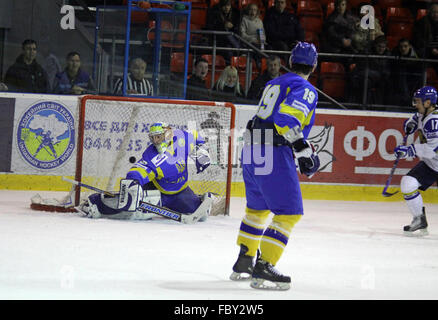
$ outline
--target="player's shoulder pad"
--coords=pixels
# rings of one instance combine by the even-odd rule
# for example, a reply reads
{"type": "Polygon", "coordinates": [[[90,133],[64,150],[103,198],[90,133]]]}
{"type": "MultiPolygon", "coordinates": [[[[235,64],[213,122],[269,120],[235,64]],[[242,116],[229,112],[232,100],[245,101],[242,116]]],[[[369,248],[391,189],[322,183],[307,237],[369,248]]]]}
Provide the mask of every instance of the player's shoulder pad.
{"type": "Polygon", "coordinates": [[[436,111],[432,113],[426,118],[428,118],[423,125],[423,132],[425,135],[427,139],[438,138],[438,112],[436,111]]]}
{"type": "Polygon", "coordinates": [[[294,101],[298,101],[306,105],[309,109],[313,109],[316,104],[318,100],[318,94],[314,86],[306,81],[294,86],[290,87],[290,91],[286,98],[285,104],[292,105],[294,101]]]}

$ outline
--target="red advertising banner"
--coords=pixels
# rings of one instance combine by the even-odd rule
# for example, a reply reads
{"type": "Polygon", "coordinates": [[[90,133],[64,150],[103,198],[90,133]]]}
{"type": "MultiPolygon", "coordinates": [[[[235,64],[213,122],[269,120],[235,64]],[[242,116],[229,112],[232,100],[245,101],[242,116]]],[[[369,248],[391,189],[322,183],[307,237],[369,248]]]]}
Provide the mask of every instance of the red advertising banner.
{"type": "MultiPolygon", "coordinates": [[[[314,128],[309,136],[309,140],[313,143],[322,160],[321,171],[308,182],[373,185],[384,185],[395,160],[393,151],[397,144],[401,144],[404,136],[403,125],[404,120],[408,118],[410,114],[382,112],[370,112],[335,110],[323,110],[319,109],[317,114],[314,128]]],[[[402,175],[406,174],[419,160],[401,160],[390,184],[399,184],[402,175]]],[[[415,142],[412,135],[408,140],[408,144],[415,142]]]]}

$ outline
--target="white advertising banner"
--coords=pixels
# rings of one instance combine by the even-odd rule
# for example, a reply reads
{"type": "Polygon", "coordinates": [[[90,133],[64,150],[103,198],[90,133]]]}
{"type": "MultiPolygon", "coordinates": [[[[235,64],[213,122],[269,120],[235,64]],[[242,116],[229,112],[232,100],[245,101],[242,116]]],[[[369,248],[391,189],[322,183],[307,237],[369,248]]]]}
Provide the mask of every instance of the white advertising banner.
{"type": "Polygon", "coordinates": [[[75,168],[77,137],[78,96],[34,95],[16,95],[14,121],[11,172],[18,174],[64,175],[73,175],[75,168]]]}

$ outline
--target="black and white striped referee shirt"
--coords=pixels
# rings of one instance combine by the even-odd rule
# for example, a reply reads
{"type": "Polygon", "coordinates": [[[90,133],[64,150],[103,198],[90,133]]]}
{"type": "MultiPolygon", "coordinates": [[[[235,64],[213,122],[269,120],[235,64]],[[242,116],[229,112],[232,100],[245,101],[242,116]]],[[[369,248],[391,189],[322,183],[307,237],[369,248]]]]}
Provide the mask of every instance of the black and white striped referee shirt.
{"type": "MultiPolygon", "coordinates": [[[[127,93],[130,90],[134,90],[139,94],[152,96],[153,94],[153,88],[151,84],[148,80],[144,78],[141,80],[137,80],[133,79],[128,73],[127,80],[127,84],[126,89],[127,93]]],[[[116,82],[114,88],[114,93],[118,95],[121,95],[123,91],[123,78],[119,78],[116,82]]]]}

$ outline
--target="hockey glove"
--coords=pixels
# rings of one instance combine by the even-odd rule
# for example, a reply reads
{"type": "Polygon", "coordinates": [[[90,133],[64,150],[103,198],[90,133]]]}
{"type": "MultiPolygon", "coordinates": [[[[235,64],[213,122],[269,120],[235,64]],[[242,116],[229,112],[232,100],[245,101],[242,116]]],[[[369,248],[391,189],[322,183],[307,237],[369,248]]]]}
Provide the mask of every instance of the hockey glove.
{"type": "Polygon", "coordinates": [[[312,145],[304,139],[300,139],[293,143],[293,148],[295,156],[298,162],[300,173],[310,176],[317,172],[320,166],[320,161],[318,156],[314,150],[312,145]]]}
{"type": "Polygon", "coordinates": [[[414,114],[411,118],[404,121],[403,127],[406,134],[409,135],[413,133],[417,130],[418,126],[418,119],[417,114],[414,114]]]}
{"type": "Polygon", "coordinates": [[[197,170],[197,173],[200,173],[204,171],[210,164],[210,158],[209,154],[207,150],[197,145],[196,144],[195,148],[190,156],[195,162],[197,170]]]}
{"type": "Polygon", "coordinates": [[[412,158],[416,156],[416,150],[414,145],[412,144],[408,146],[401,145],[397,146],[394,151],[397,158],[401,159],[412,158]]]}

